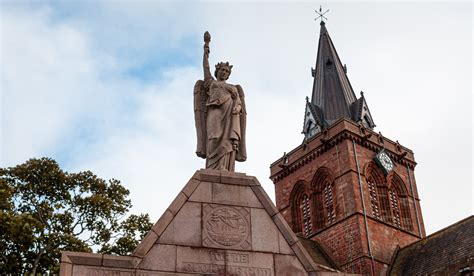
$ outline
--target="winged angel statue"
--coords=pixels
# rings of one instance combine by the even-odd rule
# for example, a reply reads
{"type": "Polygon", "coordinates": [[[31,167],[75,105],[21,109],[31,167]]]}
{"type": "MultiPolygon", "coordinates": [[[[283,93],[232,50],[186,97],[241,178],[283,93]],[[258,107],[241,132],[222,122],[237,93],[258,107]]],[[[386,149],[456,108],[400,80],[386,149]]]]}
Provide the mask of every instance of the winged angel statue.
{"type": "Polygon", "coordinates": [[[226,62],[221,62],[215,65],[214,78],[211,74],[208,60],[210,51],[209,44],[211,38],[209,33],[205,31],[204,38],[204,47],[203,62],[204,80],[198,80],[194,87],[194,104],[195,122],[197,134],[197,145],[196,154],[200,157],[206,159],[206,168],[221,170],[235,171],[235,160],[242,162],[246,160],[246,145],[245,141],[246,119],[246,112],[244,94],[243,90],[240,85],[233,85],[226,82],[230,75],[233,66],[226,62]]]}

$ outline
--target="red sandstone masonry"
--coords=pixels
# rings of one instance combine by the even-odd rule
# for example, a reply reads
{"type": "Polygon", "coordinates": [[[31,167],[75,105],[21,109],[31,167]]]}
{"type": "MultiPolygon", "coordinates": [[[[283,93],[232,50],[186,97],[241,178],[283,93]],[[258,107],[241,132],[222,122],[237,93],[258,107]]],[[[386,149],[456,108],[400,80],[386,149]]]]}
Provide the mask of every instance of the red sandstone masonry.
{"type": "Polygon", "coordinates": [[[407,148],[398,145],[394,142],[366,128],[364,133],[372,135],[364,137],[358,125],[346,119],[341,119],[328,129],[327,139],[322,140],[322,133],[317,135],[308,142],[305,149],[302,144],[287,154],[288,162],[287,166],[281,166],[282,158],[271,164],[271,178],[275,183],[276,206],[289,225],[293,227],[295,218],[291,211],[291,201],[290,196],[294,186],[299,181],[304,181],[310,188],[315,172],[322,167],[326,167],[331,171],[335,179],[333,189],[334,207],[336,211],[336,221],[322,229],[312,229],[314,234],[311,239],[318,241],[323,247],[346,272],[371,273],[371,259],[369,254],[363,212],[363,203],[365,203],[365,211],[367,215],[369,234],[375,265],[376,272],[380,273],[386,270],[397,245],[404,246],[416,240],[425,233],[414,173],[415,162],[413,152],[407,148]],[[383,147],[395,163],[394,171],[401,179],[408,195],[409,209],[413,227],[413,231],[409,232],[372,218],[372,212],[370,198],[365,176],[366,165],[372,162],[374,157],[383,147]],[[421,231],[419,233],[414,204],[416,203],[421,231]],[[355,141],[359,170],[359,174],[354,153],[353,141],[355,141]],[[415,199],[411,196],[413,187],[415,199]],[[360,192],[360,186],[363,193],[362,198],[360,192]]]}
{"type": "Polygon", "coordinates": [[[352,216],[343,221],[332,226],[320,232],[315,236],[310,238],[320,243],[327,252],[334,258],[333,260],[340,266],[346,264],[352,260],[367,254],[366,244],[363,243],[359,237],[363,234],[358,216],[352,216]]]}

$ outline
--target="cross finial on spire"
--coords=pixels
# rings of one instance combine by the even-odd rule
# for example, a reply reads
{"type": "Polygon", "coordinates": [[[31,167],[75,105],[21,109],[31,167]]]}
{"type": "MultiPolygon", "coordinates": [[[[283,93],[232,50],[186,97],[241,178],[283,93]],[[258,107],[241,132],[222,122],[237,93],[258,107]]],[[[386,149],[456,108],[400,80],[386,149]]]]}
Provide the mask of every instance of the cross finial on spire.
{"type": "Polygon", "coordinates": [[[324,20],[328,20],[324,15],[329,12],[329,9],[324,12],[322,12],[322,8],[320,4],[320,8],[318,13],[318,10],[315,10],[315,11],[319,16],[314,19],[316,20],[321,19],[321,24],[324,24],[324,20]]]}

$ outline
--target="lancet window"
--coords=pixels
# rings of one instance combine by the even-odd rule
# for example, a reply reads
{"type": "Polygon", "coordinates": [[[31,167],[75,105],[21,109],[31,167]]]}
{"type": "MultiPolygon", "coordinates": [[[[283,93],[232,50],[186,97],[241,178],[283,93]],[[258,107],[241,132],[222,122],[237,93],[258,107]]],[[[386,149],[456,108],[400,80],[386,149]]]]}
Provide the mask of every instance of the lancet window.
{"type": "Polygon", "coordinates": [[[312,185],[314,192],[313,200],[313,204],[315,211],[314,217],[315,225],[314,225],[317,231],[335,222],[336,220],[336,214],[334,190],[334,179],[331,172],[328,168],[322,167],[316,173],[313,179],[312,185]]]}
{"type": "Polygon", "coordinates": [[[307,236],[311,234],[312,230],[311,216],[311,212],[309,203],[309,199],[307,195],[305,194],[302,199],[301,203],[300,204],[300,208],[302,212],[303,216],[303,231],[305,236],[307,236]]]}
{"type": "Polygon", "coordinates": [[[379,206],[377,198],[377,195],[375,185],[375,181],[372,179],[374,178],[368,178],[367,181],[371,205],[372,215],[376,218],[381,219],[379,208],[378,206],[379,206]]]}
{"type": "Polygon", "coordinates": [[[409,205],[409,201],[404,184],[400,177],[393,172],[386,177],[374,163],[370,163],[367,167],[365,174],[370,201],[371,211],[373,217],[398,227],[409,231],[413,231],[409,205]]]}
{"type": "Polygon", "coordinates": [[[366,171],[366,175],[367,185],[371,202],[372,214],[375,218],[391,223],[392,221],[391,213],[390,208],[390,204],[388,190],[384,175],[380,170],[374,163],[370,163],[366,171]]]}
{"type": "Polygon", "coordinates": [[[409,231],[413,231],[413,226],[411,216],[409,204],[409,200],[407,192],[404,184],[402,180],[395,174],[391,174],[393,175],[389,175],[390,191],[390,196],[392,209],[392,213],[394,218],[394,222],[397,226],[409,231]]]}
{"type": "Polygon", "coordinates": [[[401,217],[398,200],[398,195],[397,197],[396,193],[392,190],[389,191],[389,196],[390,202],[393,218],[393,222],[396,226],[401,228],[401,217]]]}
{"type": "Polygon", "coordinates": [[[331,186],[329,182],[328,185],[325,185],[324,190],[324,200],[326,212],[326,223],[329,224],[333,223],[335,220],[335,215],[333,198],[332,185],[331,186]]]}
{"type": "Polygon", "coordinates": [[[313,226],[312,221],[312,215],[310,203],[310,194],[308,184],[302,181],[296,183],[290,196],[292,217],[292,224],[294,232],[307,236],[311,234],[313,226]]]}

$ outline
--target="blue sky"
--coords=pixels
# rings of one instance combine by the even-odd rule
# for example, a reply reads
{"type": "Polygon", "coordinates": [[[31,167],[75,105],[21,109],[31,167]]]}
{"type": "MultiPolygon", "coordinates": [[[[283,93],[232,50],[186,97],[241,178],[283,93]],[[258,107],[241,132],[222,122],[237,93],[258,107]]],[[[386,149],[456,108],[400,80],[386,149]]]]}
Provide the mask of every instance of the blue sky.
{"type": "MultiPolygon", "coordinates": [[[[229,82],[241,84],[246,92],[249,117],[248,134],[248,161],[237,165],[237,170],[257,176],[269,195],[274,198],[273,185],[269,179],[269,164],[300,143],[305,97],[310,95],[312,83],[310,68],[314,67],[319,26],[313,19],[319,5],[307,2],[202,2],[198,3],[150,1],[1,1],[1,133],[0,166],[13,166],[33,157],[49,156],[57,160],[69,171],[90,170],[103,178],[118,178],[131,192],[134,213],[147,212],[156,220],[195,171],[204,166],[204,161],[194,156],[195,134],[192,107],[192,91],[195,81],[201,78],[202,36],[207,29],[212,35],[210,62],[230,61],[234,66],[229,82]]],[[[363,90],[377,126],[376,130],[414,151],[418,165],[415,171],[427,232],[432,232],[472,214],[472,4],[466,1],[453,4],[440,2],[390,3],[329,2],[325,5],[329,10],[327,27],[342,61],[348,65],[348,75],[356,94],[363,90]]]]}

